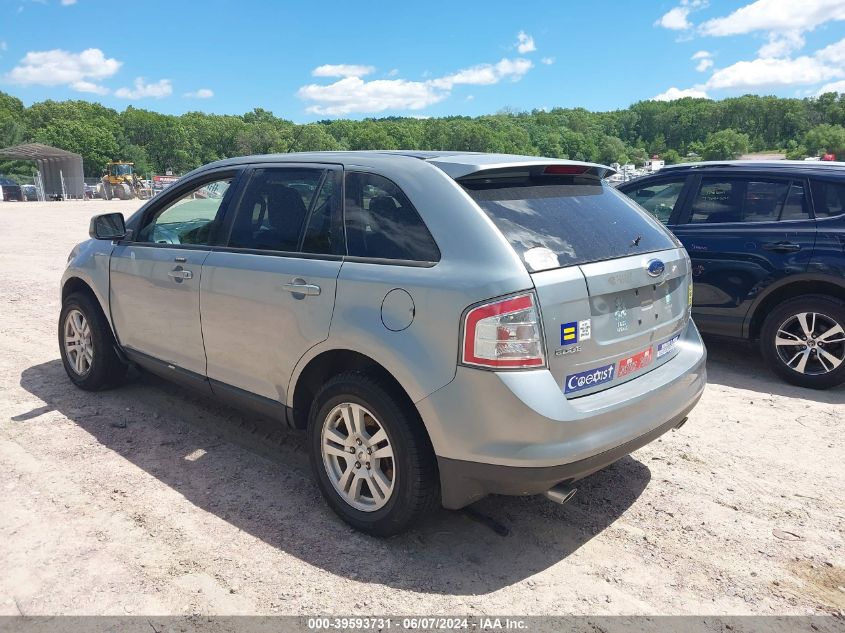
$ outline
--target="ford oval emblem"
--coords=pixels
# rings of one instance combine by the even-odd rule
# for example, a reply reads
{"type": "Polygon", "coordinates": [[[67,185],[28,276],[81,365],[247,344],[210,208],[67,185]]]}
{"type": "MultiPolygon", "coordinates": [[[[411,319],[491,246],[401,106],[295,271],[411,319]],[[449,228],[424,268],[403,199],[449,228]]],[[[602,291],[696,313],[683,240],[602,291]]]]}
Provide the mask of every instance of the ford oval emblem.
{"type": "Polygon", "coordinates": [[[654,259],[649,261],[646,269],[648,274],[653,277],[657,277],[663,274],[665,270],[665,263],[658,259],[654,259]]]}

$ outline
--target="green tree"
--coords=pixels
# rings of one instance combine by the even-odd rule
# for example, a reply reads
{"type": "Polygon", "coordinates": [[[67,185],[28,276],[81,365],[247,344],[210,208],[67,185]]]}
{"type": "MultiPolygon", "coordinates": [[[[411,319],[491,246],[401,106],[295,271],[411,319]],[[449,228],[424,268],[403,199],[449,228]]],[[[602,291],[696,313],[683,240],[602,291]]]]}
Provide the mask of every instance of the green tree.
{"type": "Polygon", "coordinates": [[[822,124],[815,127],[808,131],[804,138],[804,144],[811,155],[818,155],[828,152],[836,154],[839,157],[845,157],[845,128],[839,125],[822,124]]]}
{"type": "Polygon", "coordinates": [[[629,162],[629,158],[627,152],[627,148],[624,142],[617,137],[604,135],[598,146],[598,161],[605,164],[609,164],[615,162],[625,164],[629,162]]]}
{"type": "Polygon", "coordinates": [[[703,158],[706,160],[732,160],[747,152],[749,147],[749,139],[748,135],[729,128],[708,135],[703,150],[703,158]]]}
{"type": "Polygon", "coordinates": [[[663,158],[667,164],[676,164],[681,162],[681,157],[678,151],[673,149],[669,149],[663,154],[663,158]]]}

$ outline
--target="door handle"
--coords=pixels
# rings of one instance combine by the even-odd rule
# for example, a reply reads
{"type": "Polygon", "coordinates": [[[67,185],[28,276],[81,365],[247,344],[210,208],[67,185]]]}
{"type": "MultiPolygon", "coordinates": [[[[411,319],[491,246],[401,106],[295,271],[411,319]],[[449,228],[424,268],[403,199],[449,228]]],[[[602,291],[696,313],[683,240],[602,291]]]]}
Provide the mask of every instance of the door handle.
{"type": "Polygon", "coordinates": [[[193,275],[192,271],[179,268],[177,268],[168,272],[168,276],[179,282],[186,279],[192,279],[193,275]]]}
{"type": "Polygon", "coordinates": [[[786,241],[779,241],[781,242],[767,243],[762,245],[763,249],[774,252],[779,252],[783,253],[800,251],[802,247],[798,244],[786,241]]]}
{"type": "Polygon", "coordinates": [[[316,296],[321,293],[321,289],[318,285],[306,283],[305,280],[299,279],[294,279],[292,282],[283,284],[281,288],[295,295],[316,296]]]}

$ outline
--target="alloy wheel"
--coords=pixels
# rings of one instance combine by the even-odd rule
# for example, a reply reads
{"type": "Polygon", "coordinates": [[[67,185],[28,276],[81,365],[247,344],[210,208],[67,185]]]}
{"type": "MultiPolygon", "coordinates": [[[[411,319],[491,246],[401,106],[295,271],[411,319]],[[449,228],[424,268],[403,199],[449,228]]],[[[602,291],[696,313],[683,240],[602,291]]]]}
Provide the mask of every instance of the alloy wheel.
{"type": "Polygon", "coordinates": [[[824,375],[836,370],[845,360],[845,328],[834,319],[824,314],[813,312],[802,312],[789,317],[778,328],[775,340],[775,344],[778,356],[783,363],[798,373],[809,375],[824,375]]]}
{"type": "Polygon", "coordinates": [[[371,513],[384,507],[391,498],[396,480],[395,462],[392,445],[382,425],[373,413],[359,404],[348,402],[337,405],[331,410],[323,422],[321,433],[321,452],[324,466],[332,485],[346,503],[358,510],[371,513]]]}
{"type": "Polygon", "coordinates": [[[63,331],[64,337],[64,346],[67,359],[72,370],[80,377],[89,373],[93,362],[94,350],[90,327],[85,315],[79,309],[73,309],[68,312],[65,319],[63,331]]]}

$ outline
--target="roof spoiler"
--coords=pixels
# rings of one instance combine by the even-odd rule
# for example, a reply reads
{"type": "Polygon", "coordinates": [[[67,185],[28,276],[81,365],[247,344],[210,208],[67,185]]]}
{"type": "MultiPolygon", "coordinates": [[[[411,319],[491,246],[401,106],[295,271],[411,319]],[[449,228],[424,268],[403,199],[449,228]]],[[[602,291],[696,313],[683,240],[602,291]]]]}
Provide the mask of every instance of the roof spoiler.
{"type": "Polygon", "coordinates": [[[430,160],[454,179],[463,181],[496,178],[538,176],[578,176],[601,180],[615,173],[614,169],[603,165],[570,161],[561,161],[549,162],[539,160],[535,162],[522,161],[508,164],[484,165],[454,164],[430,160]]]}

